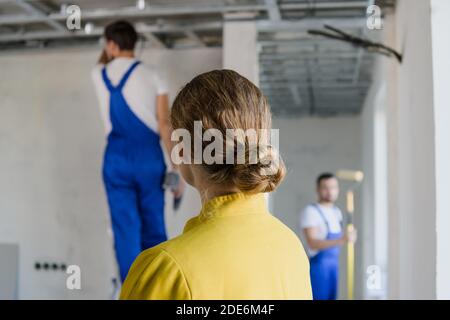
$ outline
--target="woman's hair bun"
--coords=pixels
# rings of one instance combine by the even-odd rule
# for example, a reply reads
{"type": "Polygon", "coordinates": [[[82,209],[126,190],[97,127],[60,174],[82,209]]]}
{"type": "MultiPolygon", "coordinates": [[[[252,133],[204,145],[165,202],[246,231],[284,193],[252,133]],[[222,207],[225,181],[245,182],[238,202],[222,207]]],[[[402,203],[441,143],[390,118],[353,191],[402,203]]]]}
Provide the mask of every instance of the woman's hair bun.
{"type": "Polygon", "coordinates": [[[259,161],[255,164],[235,165],[231,178],[233,182],[240,190],[252,193],[265,192],[270,192],[275,190],[285,177],[286,169],[283,161],[276,150],[270,146],[261,149],[259,153],[259,161]]]}

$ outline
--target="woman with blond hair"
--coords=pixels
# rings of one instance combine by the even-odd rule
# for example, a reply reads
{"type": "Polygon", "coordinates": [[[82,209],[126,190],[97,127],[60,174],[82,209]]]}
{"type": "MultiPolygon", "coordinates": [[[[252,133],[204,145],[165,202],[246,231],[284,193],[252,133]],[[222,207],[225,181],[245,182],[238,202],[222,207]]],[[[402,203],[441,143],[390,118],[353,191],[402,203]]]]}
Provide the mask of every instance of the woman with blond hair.
{"type": "MultiPolygon", "coordinates": [[[[223,139],[224,153],[216,150],[213,157],[222,161],[193,161],[180,164],[181,174],[188,183],[198,190],[202,201],[202,208],[199,214],[188,221],[181,235],[144,251],[135,261],[122,288],[121,299],[311,299],[311,290],[308,259],[298,238],[289,228],[268,212],[265,193],[275,190],[285,176],[285,168],[275,149],[270,146],[268,134],[271,128],[271,115],[269,105],[260,90],[248,80],[232,70],[215,70],[196,77],[183,88],[174,102],[171,114],[171,122],[174,130],[181,129],[192,137],[182,150],[184,159],[190,158],[198,134],[195,130],[195,125],[201,124],[201,135],[211,128],[225,136],[232,130],[254,130],[257,134],[251,138],[223,139]],[[229,162],[230,144],[232,155],[236,155],[241,147],[245,147],[244,158],[229,162]],[[255,149],[255,143],[258,151],[256,161],[251,161],[251,151],[255,149]]],[[[208,144],[202,139],[200,145],[202,155],[207,154],[208,144]]]]}

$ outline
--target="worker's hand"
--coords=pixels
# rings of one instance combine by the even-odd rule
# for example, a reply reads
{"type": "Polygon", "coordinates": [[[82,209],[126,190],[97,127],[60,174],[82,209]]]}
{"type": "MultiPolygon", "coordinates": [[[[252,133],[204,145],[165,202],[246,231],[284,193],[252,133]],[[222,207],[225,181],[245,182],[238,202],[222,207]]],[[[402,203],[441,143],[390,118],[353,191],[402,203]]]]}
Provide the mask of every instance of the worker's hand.
{"type": "Polygon", "coordinates": [[[103,49],[102,53],[98,61],[99,65],[100,64],[106,65],[107,64],[112,60],[108,55],[105,49],[103,49]]]}
{"type": "Polygon", "coordinates": [[[346,230],[346,234],[344,236],[345,242],[348,243],[355,243],[357,239],[357,231],[354,227],[352,230],[346,230]]]}
{"type": "Polygon", "coordinates": [[[172,192],[173,194],[176,199],[181,198],[182,194],[183,195],[185,188],[185,183],[183,179],[183,178],[180,177],[180,179],[178,185],[175,189],[172,189],[172,192]]]}

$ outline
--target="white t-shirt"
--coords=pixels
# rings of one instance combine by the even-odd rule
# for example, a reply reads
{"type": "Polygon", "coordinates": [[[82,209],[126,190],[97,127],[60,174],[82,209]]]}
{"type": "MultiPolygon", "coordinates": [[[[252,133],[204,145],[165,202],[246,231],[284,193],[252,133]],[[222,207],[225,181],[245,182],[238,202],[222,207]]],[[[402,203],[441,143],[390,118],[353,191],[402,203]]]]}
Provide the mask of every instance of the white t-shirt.
{"type": "MultiPolygon", "coordinates": [[[[122,91],[126,101],[135,115],[152,130],[157,133],[159,132],[156,111],[156,99],[158,95],[168,94],[168,90],[166,82],[161,77],[156,70],[141,63],[136,68],[131,74],[122,91]]],[[[109,92],[103,80],[102,75],[103,65],[96,65],[92,71],[92,77],[100,106],[101,113],[107,135],[111,130],[111,125],[109,113],[109,92]]],[[[127,58],[121,57],[113,60],[106,66],[107,75],[113,85],[116,86],[133,63],[138,60],[131,58],[127,58]]]]}
{"type": "MultiPolygon", "coordinates": [[[[325,222],[318,210],[314,205],[307,205],[300,215],[299,224],[301,231],[306,228],[312,228],[317,227],[318,231],[317,238],[320,240],[325,240],[327,235],[327,227],[325,222]]],[[[340,209],[335,206],[333,207],[325,207],[318,204],[329,226],[330,232],[337,233],[342,231],[341,224],[343,218],[340,209]]],[[[305,243],[305,247],[307,248],[308,254],[311,257],[317,254],[319,250],[313,250],[308,247],[307,243],[305,243]]]]}

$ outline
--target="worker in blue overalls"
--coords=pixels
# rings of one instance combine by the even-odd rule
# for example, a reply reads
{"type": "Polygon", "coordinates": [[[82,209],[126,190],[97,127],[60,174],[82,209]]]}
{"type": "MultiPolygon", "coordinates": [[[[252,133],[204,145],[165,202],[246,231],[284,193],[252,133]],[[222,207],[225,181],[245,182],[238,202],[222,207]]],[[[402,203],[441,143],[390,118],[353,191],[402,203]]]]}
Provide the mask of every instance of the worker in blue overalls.
{"type": "MultiPolygon", "coordinates": [[[[161,139],[166,150],[170,154],[172,143],[170,137],[169,113],[167,87],[164,81],[154,69],[144,65],[135,58],[134,50],[138,37],[134,27],[126,21],[118,21],[107,26],[105,30],[105,48],[99,61],[92,74],[107,134],[107,147],[104,155],[103,178],[110,210],[116,256],[122,281],[124,281],[131,265],[140,252],[167,240],[164,219],[164,195],[163,184],[166,171],[166,166],[163,151],[160,144],[161,139]]],[[[180,183],[173,190],[175,198],[180,198],[185,184],[180,183]]],[[[176,172],[176,168],[171,163],[171,171],[176,172]]]]}
{"type": "Polygon", "coordinates": [[[323,173],[317,178],[316,182],[318,201],[309,205],[305,208],[300,216],[300,225],[306,242],[306,246],[310,261],[310,270],[313,299],[318,300],[333,300],[337,299],[339,268],[339,263],[340,247],[348,242],[356,242],[356,230],[352,232],[343,233],[343,219],[341,211],[335,204],[339,194],[339,187],[337,178],[331,173],[323,173]]]}

